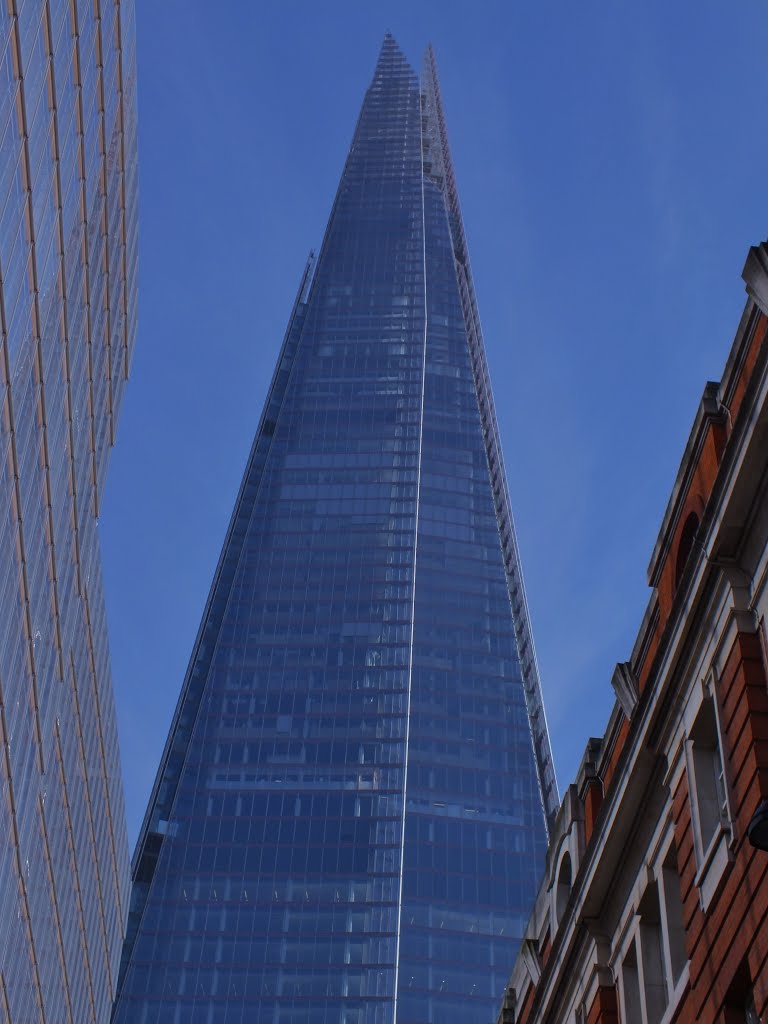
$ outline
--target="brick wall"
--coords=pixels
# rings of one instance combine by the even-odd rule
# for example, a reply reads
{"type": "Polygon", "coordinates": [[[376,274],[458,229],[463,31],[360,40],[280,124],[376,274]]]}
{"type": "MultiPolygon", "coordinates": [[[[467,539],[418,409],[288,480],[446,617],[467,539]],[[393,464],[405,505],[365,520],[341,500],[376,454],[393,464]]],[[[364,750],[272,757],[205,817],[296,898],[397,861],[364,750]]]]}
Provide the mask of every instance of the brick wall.
{"type": "Polygon", "coordinates": [[[673,797],[673,812],[687,951],[690,962],[690,987],[678,1017],[679,1021],[724,1022],[734,1018],[726,1003],[742,996],[733,986],[746,988],[751,977],[755,992],[756,1011],[761,1015],[768,1011],[768,989],[762,983],[768,957],[768,854],[753,849],[746,838],[747,825],[757,806],[768,793],[768,690],[759,634],[739,633],[729,654],[717,691],[732,812],[735,820],[735,840],[732,846],[733,858],[709,906],[703,911],[700,903],[688,781],[684,774],[673,797]]]}
{"type": "Polygon", "coordinates": [[[587,1024],[619,1024],[618,1001],[615,986],[600,986],[596,994],[587,1016],[587,1024]]]}

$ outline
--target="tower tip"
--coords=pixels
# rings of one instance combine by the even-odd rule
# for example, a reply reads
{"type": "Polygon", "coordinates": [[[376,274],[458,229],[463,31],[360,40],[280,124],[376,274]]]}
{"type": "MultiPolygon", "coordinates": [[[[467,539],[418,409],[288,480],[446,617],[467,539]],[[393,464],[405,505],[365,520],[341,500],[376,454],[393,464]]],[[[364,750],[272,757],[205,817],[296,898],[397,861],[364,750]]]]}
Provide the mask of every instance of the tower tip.
{"type": "Polygon", "coordinates": [[[397,63],[410,66],[402,50],[391,31],[387,30],[384,35],[379,56],[379,67],[383,62],[390,62],[393,60],[397,63]]]}
{"type": "Polygon", "coordinates": [[[387,30],[384,35],[382,46],[382,48],[396,49],[400,53],[400,48],[393,34],[390,30],[387,30]]]}

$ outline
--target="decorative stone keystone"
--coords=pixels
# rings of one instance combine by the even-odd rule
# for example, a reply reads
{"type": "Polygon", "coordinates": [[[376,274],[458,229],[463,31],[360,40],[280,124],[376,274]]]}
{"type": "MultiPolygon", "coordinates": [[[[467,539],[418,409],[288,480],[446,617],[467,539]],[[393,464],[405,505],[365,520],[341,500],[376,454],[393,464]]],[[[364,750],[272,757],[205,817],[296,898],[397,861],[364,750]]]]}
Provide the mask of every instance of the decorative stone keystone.
{"type": "Polygon", "coordinates": [[[629,662],[616,664],[612,679],[612,685],[618,701],[627,720],[631,719],[639,699],[639,689],[637,679],[629,662]]]}
{"type": "Polygon", "coordinates": [[[742,272],[742,276],[746,284],[748,293],[761,309],[768,315],[768,243],[763,243],[758,246],[754,246],[750,248],[744,268],[742,272]]]}

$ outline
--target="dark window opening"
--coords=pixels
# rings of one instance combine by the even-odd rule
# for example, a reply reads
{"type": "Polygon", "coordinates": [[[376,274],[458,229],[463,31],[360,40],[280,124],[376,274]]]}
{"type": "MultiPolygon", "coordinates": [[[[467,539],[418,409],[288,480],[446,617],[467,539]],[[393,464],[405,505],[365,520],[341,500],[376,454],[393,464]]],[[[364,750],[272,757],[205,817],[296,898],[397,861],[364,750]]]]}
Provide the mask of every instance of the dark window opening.
{"type": "Polygon", "coordinates": [[[567,852],[560,866],[556,890],[555,910],[557,923],[559,924],[563,916],[570,895],[572,884],[572,872],[570,855],[567,852]]]}
{"type": "Polygon", "coordinates": [[[695,512],[691,512],[686,519],[681,533],[677,556],[675,574],[675,587],[679,586],[684,571],[693,547],[695,538],[699,527],[699,519],[695,512]]]}

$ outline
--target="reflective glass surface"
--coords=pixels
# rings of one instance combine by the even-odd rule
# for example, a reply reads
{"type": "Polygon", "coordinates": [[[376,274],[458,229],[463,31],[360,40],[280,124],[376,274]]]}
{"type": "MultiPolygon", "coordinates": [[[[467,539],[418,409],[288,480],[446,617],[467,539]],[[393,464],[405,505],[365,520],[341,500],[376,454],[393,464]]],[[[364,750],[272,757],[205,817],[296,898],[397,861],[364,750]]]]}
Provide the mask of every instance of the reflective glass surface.
{"type": "Polygon", "coordinates": [[[424,162],[424,109],[419,79],[388,36],[362,109],[321,252],[302,283],[188,672],[134,862],[134,885],[116,1023],[413,1024],[492,1024],[543,865],[546,833],[504,562],[446,199],[424,162]]]}
{"type": "Polygon", "coordinates": [[[132,2],[102,0],[14,0],[0,6],[0,312],[2,331],[0,366],[0,892],[0,1021],[81,1023],[106,1020],[113,999],[128,897],[129,874],[120,770],[101,581],[97,521],[101,493],[134,339],[136,314],[136,178],[135,45],[132,2]]]}

